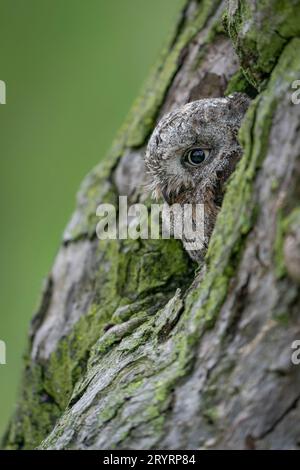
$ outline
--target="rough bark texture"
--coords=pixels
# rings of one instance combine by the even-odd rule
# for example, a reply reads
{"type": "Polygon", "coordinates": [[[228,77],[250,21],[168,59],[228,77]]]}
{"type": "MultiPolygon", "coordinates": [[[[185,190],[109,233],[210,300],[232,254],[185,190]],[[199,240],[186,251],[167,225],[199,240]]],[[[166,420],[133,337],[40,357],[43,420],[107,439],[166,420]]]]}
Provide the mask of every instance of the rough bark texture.
{"type": "Polygon", "coordinates": [[[300,77],[300,6],[297,0],[198,1],[190,0],[183,10],[173,35],[139,100],[133,108],[107,159],[86,178],[79,192],[77,208],[65,232],[64,239],[43,293],[39,309],[33,320],[19,403],[4,440],[5,448],[81,449],[204,448],[299,448],[300,441],[300,367],[291,363],[291,343],[300,337],[300,306],[299,283],[300,217],[299,195],[300,179],[300,106],[291,103],[292,82],[300,77]],[[132,203],[142,199],[143,155],[149,134],[161,115],[189,101],[203,97],[221,96],[235,90],[247,91],[253,99],[240,133],[244,155],[228,186],[206,258],[206,270],[200,279],[178,240],[98,241],[95,236],[96,208],[100,202],[117,203],[118,194],[128,194],[132,203]]]}

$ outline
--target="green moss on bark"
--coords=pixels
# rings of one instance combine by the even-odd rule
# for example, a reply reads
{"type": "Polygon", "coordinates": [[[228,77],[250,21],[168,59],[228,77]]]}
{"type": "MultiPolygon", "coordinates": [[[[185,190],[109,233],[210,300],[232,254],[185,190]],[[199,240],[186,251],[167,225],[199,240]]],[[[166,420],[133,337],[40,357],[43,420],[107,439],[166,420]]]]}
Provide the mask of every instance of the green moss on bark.
{"type": "Polygon", "coordinates": [[[287,274],[287,270],[286,263],[284,257],[284,242],[287,235],[294,227],[299,231],[300,225],[300,208],[298,207],[290,212],[287,216],[283,216],[283,210],[281,209],[278,214],[277,218],[276,235],[274,245],[274,258],[276,269],[276,274],[278,278],[284,278],[287,274]]]}
{"type": "MultiPolygon", "coordinates": [[[[103,280],[103,291],[97,304],[93,304],[89,310],[74,326],[69,335],[60,341],[44,366],[29,360],[22,388],[24,392],[15,419],[12,423],[6,439],[6,447],[11,448],[35,448],[51,430],[56,419],[68,406],[69,402],[81,393],[81,387],[76,386],[77,381],[84,376],[87,367],[92,368],[93,362],[98,361],[100,356],[106,354],[113,345],[119,342],[149,318],[153,309],[157,309],[166,303],[169,297],[173,295],[177,285],[186,285],[192,273],[192,264],[182,249],[179,240],[155,240],[141,242],[144,246],[137,248],[135,242],[124,241],[121,245],[114,241],[99,242],[99,250],[105,253],[106,261],[101,264],[98,276],[103,280]],[[127,303],[130,314],[126,325],[123,320],[118,331],[113,329],[114,324],[119,325],[112,317],[122,303],[127,303]],[[165,295],[155,295],[159,288],[165,295]],[[106,273],[108,264],[112,268],[106,273]],[[107,327],[111,328],[105,333],[107,327]]],[[[146,341],[143,334],[138,341],[146,341]]],[[[132,342],[132,348],[137,347],[132,342]]]]}
{"type": "Polygon", "coordinates": [[[268,77],[276,64],[278,58],[284,47],[291,38],[300,35],[300,25],[299,21],[300,9],[300,5],[298,1],[283,0],[265,0],[260,2],[245,0],[231,0],[226,18],[226,27],[240,60],[243,71],[250,83],[260,91],[265,87],[268,77]]]}

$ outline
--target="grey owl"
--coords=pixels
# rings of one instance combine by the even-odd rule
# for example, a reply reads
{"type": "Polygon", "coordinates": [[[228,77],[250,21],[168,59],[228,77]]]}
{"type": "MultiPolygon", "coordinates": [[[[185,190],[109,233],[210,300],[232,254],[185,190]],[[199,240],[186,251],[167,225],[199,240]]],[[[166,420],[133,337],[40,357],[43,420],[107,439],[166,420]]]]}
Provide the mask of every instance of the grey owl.
{"type": "Polygon", "coordinates": [[[248,107],[250,100],[247,95],[240,93],[235,93],[227,97],[219,98],[204,99],[188,103],[179,109],[164,116],[158,124],[149,140],[145,157],[145,165],[150,187],[156,197],[162,196],[168,205],[179,204],[203,204],[204,210],[204,230],[200,249],[191,250],[184,236],[182,238],[183,243],[191,257],[198,262],[202,262],[208,245],[223,198],[225,187],[225,182],[234,170],[237,162],[241,158],[242,150],[237,138],[242,119],[248,107]]]}

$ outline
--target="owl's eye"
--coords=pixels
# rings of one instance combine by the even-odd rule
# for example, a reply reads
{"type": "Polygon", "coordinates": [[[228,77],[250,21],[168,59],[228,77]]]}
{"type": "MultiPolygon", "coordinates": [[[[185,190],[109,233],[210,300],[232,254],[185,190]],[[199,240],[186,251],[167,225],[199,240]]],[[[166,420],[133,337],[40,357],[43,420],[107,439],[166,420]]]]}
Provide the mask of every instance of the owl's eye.
{"type": "Polygon", "coordinates": [[[195,148],[188,150],[184,155],[184,161],[190,165],[193,166],[197,166],[201,164],[207,158],[209,154],[209,150],[200,148],[195,148]]]}

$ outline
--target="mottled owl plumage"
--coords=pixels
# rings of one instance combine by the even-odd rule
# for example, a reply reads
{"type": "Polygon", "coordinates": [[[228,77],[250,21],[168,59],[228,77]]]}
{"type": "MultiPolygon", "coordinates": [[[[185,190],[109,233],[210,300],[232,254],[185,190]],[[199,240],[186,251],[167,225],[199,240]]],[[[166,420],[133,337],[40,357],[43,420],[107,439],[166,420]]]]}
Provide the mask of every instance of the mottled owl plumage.
{"type": "MultiPolygon", "coordinates": [[[[173,204],[202,203],[205,211],[203,248],[199,250],[193,251],[188,250],[191,257],[198,262],[202,262],[224,194],[224,184],[233,171],[242,153],[241,147],[237,139],[240,124],[249,104],[250,100],[244,93],[235,93],[229,97],[205,99],[189,103],[179,109],[164,116],[158,124],[149,141],[145,157],[145,164],[151,189],[157,198],[162,196],[169,205],[173,204]],[[191,165],[194,161],[198,161],[205,156],[204,162],[191,165]]],[[[183,243],[187,248],[186,241],[183,236],[183,243]]]]}

